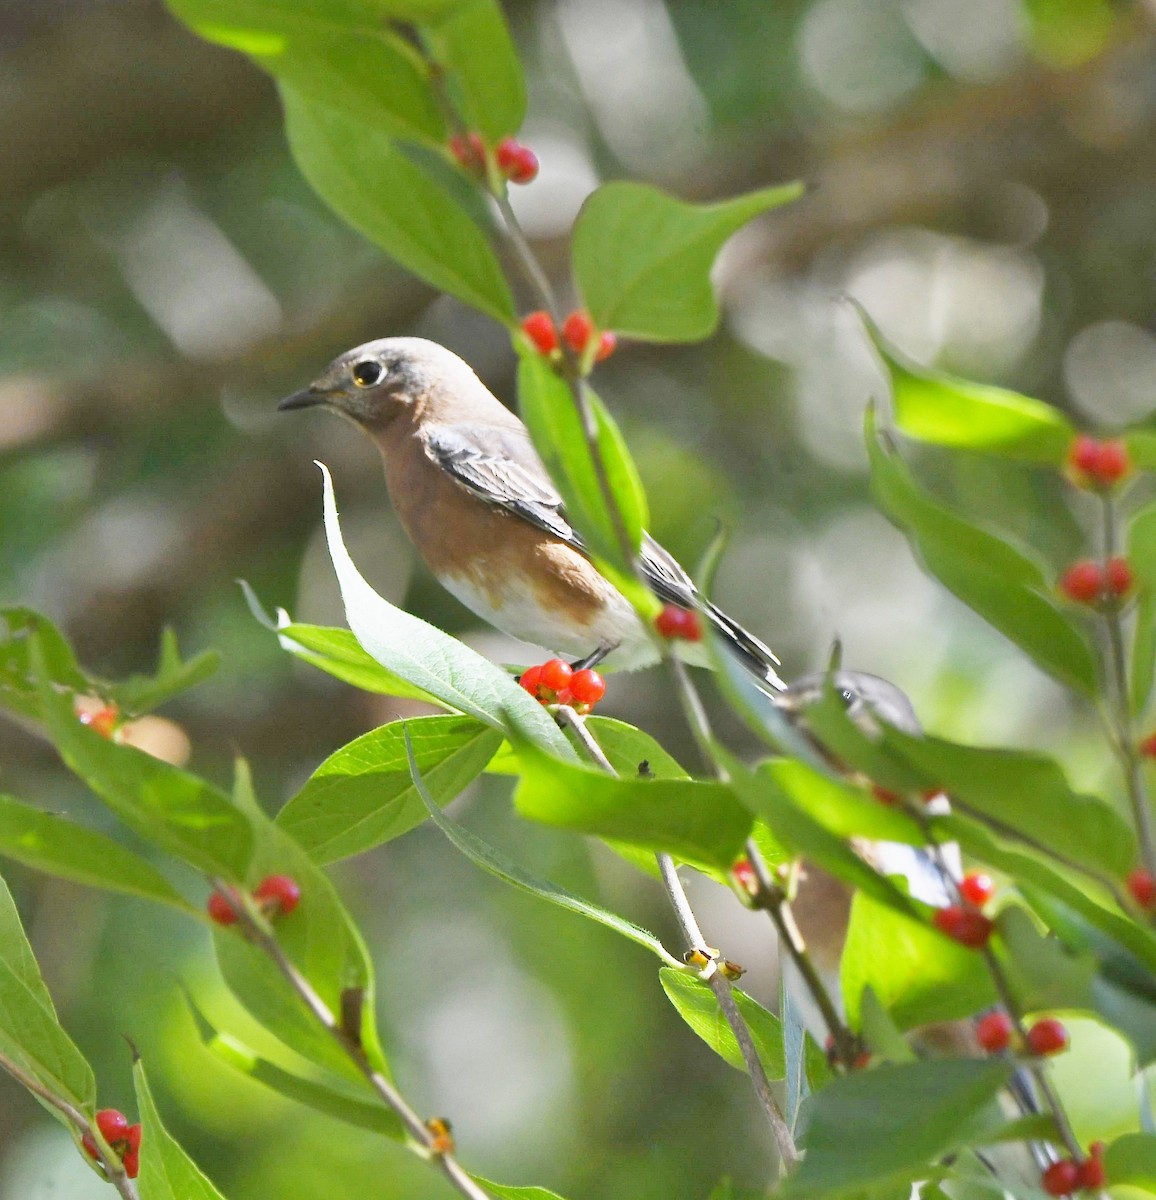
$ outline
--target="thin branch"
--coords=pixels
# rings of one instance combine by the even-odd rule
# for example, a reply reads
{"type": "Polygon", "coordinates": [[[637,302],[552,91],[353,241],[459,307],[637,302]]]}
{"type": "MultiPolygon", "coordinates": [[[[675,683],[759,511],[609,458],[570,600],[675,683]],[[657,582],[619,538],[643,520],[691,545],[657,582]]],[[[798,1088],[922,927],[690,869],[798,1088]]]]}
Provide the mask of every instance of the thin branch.
{"type": "Polygon", "coordinates": [[[83,1113],[66,1100],[51,1091],[7,1056],[0,1051],[0,1067],[15,1079],[24,1087],[67,1118],[79,1135],[89,1134],[100,1155],[100,1161],[108,1180],[117,1190],[125,1200],[139,1200],[136,1184],[125,1174],[123,1163],[107,1143],[100,1131],[83,1113]]]}
{"type": "MultiPolygon", "coordinates": [[[[771,1090],[769,1081],[745,1020],[735,1002],[729,980],[719,970],[719,951],[707,945],[671,856],[657,853],[656,860],[671,904],[690,952],[701,957],[705,964],[699,975],[710,988],[739,1046],[743,1061],[772,1130],[783,1167],[789,1169],[798,1162],[799,1156],[789,1127],[771,1090]]],[[[570,706],[559,706],[555,715],[559,724],[572,730],[591,761],[608,774],[618,775],[580,716],[570,706]]]]}
{"type": "MultiPolygon", "coordinates": [[[[492,1200],[489,1194],[470,1177],[451,1152],[440,1147],[437,1136],[411,1107],[390,1080],[372,1066],[356,1036],[347,1031],[309,981],[289,957],[261,918],[250,910],[242,897],[234,907],[246,936],[268,956],[319,1024],[325,1028],[362,1073],[383,1102],[396,1113],[410,1135],[424,1152],[423,1157],[435,1163],[458,1192],[469,1200],[492,1200]]],[[[213,879],[214,886],[229,895],[228,885],[213,879]]]]}

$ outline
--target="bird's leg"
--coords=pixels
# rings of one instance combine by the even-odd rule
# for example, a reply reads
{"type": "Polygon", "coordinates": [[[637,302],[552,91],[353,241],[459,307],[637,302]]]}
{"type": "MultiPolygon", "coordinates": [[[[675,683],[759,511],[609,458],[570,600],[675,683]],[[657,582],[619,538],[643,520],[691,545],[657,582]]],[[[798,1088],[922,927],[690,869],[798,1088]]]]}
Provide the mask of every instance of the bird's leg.
{"type": "Polygon", "coordinates": [[[602,644],[590,654],[570,664],[574,671],[592,668],[596,666],[618,647],[618,643],[608,645],[602,644]]]}

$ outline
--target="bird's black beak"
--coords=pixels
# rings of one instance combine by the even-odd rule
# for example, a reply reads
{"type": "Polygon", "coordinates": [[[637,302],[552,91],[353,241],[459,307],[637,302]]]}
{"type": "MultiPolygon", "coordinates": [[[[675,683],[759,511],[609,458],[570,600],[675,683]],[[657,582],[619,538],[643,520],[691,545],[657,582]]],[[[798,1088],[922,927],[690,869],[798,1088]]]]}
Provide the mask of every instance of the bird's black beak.
{"type": "Polygon", "coordinates": [[[312,386],[289,395],[277,404],[278,411],[288,411],[309,408],[327,403],[328,396],[326,392],[312,386]]]}

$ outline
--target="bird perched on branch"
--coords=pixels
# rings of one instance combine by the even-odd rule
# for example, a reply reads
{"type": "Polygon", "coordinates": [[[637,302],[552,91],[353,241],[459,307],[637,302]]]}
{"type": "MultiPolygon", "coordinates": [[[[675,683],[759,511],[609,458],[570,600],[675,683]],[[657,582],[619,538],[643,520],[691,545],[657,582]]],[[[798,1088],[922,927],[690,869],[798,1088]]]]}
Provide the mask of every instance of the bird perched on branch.
{"type": "MultiPolygon", "coordinates": [[[[590,666],[600,662],[626,670],[658,662],[658,649],[629,601],[597,571],[521,421],[492,394],[463,360],[442,346],[421,338],[399,337],[372,341],[338,356],[310,386],[280,401],[281,411],[322,406],[351,420],[375,442],[382,456],[388,490],[399,519],[425,562],[442,584],[477,615],[504,632],[590,666]]],[[[720,634],[720,641],[766,691],[783,688],[771,650],[699,594],[687,572],[654,539],[644,534],[639,558],[644,579],[662,601],[700,614],[720,634]]],[[[689,661],[706,663],[702,645],[680,641],[679,653],[689,661]]]]}

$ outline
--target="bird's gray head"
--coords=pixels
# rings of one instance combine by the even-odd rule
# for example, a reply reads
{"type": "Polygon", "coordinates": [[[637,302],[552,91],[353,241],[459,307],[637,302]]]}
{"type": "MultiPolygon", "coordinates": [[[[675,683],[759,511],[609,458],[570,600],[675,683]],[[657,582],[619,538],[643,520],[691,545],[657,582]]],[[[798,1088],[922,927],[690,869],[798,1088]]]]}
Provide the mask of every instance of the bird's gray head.
{"type": "Polygon", "coordinates": [[[350,350],[335,358],[312,384],[279,402],[278,409],[283,411],[322,406],[342,414],[369,431],[383,430],[395,417],[442,396],[469,395],[476,389],[484,389],[471,369],[459,357],[437,343],[422,338],[400,337],[374,340],[350,350]]]}
{"type": "Polygon", "coordinates": [[[830,679],[830,685],[846,706],[848,716],[868,734],[877,733],[880,720],[906,733],[917,735],[923,731],[909,698],[897,686],[882,678],[865,672],[838,670],[832,673],[815,672],[796,679],[776,700],[790,714],[803,716],[807,707],[820,699],[830,679]]]}

